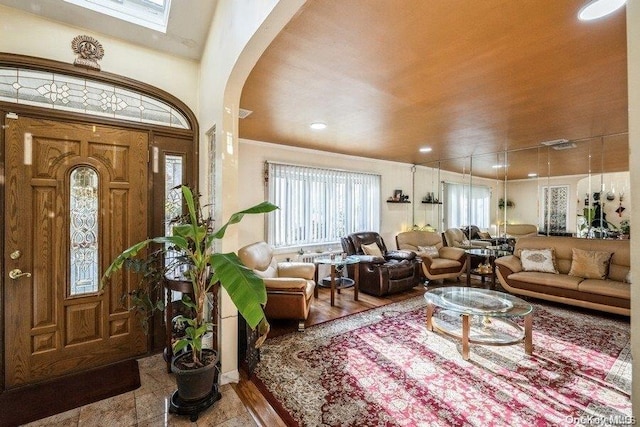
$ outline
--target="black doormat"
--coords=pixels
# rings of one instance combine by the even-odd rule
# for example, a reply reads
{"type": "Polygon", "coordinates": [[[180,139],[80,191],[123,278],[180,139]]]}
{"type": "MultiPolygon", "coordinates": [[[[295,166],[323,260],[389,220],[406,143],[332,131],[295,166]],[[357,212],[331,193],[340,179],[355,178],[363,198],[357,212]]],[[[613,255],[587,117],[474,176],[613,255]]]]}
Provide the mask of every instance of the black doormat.
{"type": "Polygon", "coordinates": [[[6,427],[16,426],[40,419],[136,389],[140,386],[140,378],[137,360],[128,360],[122,362],[59,378],[39,384],[6,391],[0,394],[0,427],[6,427]]]}

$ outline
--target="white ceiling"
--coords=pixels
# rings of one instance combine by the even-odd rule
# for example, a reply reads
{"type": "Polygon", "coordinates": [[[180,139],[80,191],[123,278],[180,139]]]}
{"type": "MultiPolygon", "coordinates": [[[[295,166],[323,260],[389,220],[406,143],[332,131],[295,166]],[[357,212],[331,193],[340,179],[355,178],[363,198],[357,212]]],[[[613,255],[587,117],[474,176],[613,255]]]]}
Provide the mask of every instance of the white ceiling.
{"type": "Polygon", "coordinates": [[[35,14],[47,19],[60,22],[117,38],[152,49],[185,58],[199,60],[202,54],[208,32],[218,0],[173,0],[166,34],[129,23],[59,0],[0,0],[0,4],[35,14]]]}

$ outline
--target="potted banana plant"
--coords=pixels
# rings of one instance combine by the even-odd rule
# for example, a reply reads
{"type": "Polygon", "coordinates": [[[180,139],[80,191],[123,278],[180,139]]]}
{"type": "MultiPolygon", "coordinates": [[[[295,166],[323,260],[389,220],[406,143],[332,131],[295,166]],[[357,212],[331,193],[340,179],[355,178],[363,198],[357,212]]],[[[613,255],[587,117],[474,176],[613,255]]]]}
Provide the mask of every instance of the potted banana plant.
{"type": "Polygon", "coordinates": [[[101,286],[107,286],[111,276],[128,262],[143,254],[144,250],[152,244],[162,245],[160,251],[179,255],[173,263],[181,264],[186,268],[185,279],[191,282],[194,299],[184,295],[182,301],[192,312],[193,316],[185,316],[180,319],[186,326],[183,337],[176,340],[173,345],[174,358],[172,362],[172,370],[177,376],[178,389],[177,393],[181,401],[190,402],[201,400],[211,393],[216,376],[217,351],[204,349],[202,343],[204,335],[213,327],[212,322],[206,320],[207,304],[207,293],[212,291],[218,285],[224,288],[240,314],[252,329],[257,329],[260,336],[259,345],[263,342],[269,330],[269,325],[264,314],[263,307],[266,303],[267,296],[264,281],[251,270],[244,266],[235,253],[219,253],[214,250],[215,241],[223,238],[228,227],[241,221],[244,216],[250,214],[262,214],[274,211],[278,207],[265,201],[248,209],[233,214],[227,222],[216,230],[210,226],[210,221],[204,221],[197,202],[190,188],[182,185],[181,190],[187,209],[186,221],[173,227],[170,235],[156,237],[139,242],[126,249],[116,257],[106,270],[101,281],[101,286]],[[204,384],[191,389],[193,383],[204,377],[204,384]]]}

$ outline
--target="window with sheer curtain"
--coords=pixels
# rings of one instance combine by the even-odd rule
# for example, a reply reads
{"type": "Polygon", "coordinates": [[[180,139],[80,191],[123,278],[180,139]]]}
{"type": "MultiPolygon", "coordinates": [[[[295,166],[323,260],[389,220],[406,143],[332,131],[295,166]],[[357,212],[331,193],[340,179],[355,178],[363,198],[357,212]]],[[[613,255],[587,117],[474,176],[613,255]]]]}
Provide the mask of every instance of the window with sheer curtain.
{"type": "Polygon", "coordinates": [[[329,169],[300,166],[268,162],[268,200],[280,208],[269,215],[268,242],[276,248],[299,247],[313,245],[338,243],[341,237],[356,231],[379,231],[380,223],[380,175],[329,169]]]}
{"type": "Polygon", "coordinates": [[[490,224],[490,209],[491,191],[489,187],[483,186],[475,186],[466,184],[450,183],[444,182],[444,197],[443,204],[445,213],[444,218],[444,229],[457,228],[469,225],[475,225],[482,229],[487,229],[490,224]]]}

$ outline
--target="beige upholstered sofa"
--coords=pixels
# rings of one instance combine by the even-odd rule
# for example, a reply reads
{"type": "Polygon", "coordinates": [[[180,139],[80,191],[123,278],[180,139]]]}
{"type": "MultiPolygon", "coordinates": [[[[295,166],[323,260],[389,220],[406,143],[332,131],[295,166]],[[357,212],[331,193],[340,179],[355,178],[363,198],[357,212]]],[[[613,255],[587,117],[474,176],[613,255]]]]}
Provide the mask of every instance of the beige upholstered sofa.
{"type": "Polygon", "coordinates": [[[267,293],[267,302],[264,310],[268,319],[294,319],[298,321],[298,330],[303,331],[309,312],[312,298],[316,284],[314,280],[316,266],[312,263],[294,262],[277,262],[272,247],[265,242],[258,242],[243,247],[238,251],[238,255],[244,265],[252,270],[264,280],[267,293]]]}
{"type": "MultiPolygon", "coordinates": [[[[544,236],[518,238],[513,255],[499,258],[495,261],[497,277],[504,289],[511,293],[539,298],[624,315],[630,315],[630,286],[628,278],[630,267],[630,253],[629,240],[610,240],[544,236]],[[579,264],[573,264],[575,275],[571,275],[574,248],[585,251],[598,251],[612,253],[604,279],[580,277],[588,274],[580,271],[579,264]],[[555,264],[558,274],[535,271],[524,271],[523,266],[523,249],[546,249],[551,247],[555,255],[555,264]]],[[[590,261],[581,265],[593,266],[597,263],[590,261]]]]}
{"type": "Polygon", "coordinates": [[[440,233],[424,231],[408,231],[400,233],[396,236],[396,245],[399,250],[406,250],[415,252],[417,256],[422,259],[422,271],[425,277],[430,280],[435,280],[449,278],[456,278],[466,271],[466,255],[463,249],[453,247],[443,246],[440,233]]]}

